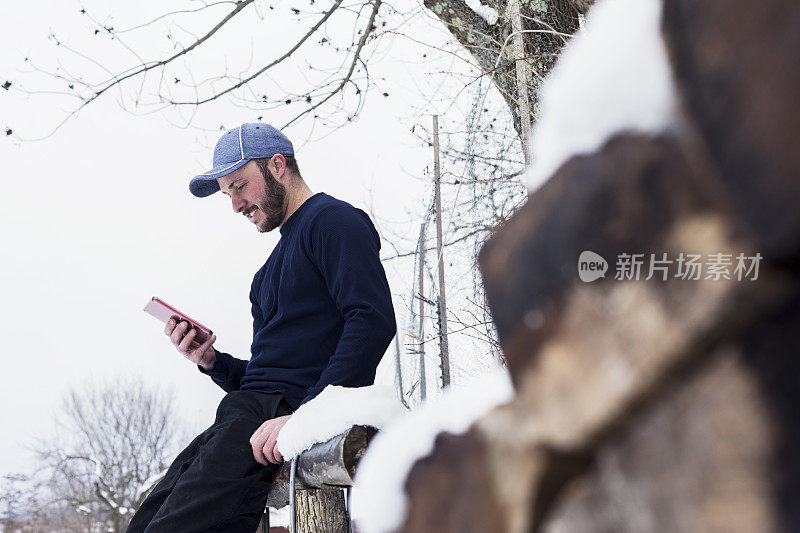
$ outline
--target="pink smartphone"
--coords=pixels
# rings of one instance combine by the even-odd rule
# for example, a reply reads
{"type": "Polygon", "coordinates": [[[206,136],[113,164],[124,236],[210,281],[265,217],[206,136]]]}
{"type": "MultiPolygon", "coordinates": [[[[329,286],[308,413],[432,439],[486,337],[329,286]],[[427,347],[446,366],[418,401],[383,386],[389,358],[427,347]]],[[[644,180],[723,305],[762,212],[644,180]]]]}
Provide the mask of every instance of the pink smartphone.
{"type": "Polygon", "coordinates": [[[145,306],[144,311],[166,324],[171,318],[175,318],[178,322],[182,321],[186,321],[190,324],[190,328],[195,329],[196,333],[193,341],[201,344],[212,335],[212,331],[198,322],[194,320],[158,298],[154,297],[145,306]]]}

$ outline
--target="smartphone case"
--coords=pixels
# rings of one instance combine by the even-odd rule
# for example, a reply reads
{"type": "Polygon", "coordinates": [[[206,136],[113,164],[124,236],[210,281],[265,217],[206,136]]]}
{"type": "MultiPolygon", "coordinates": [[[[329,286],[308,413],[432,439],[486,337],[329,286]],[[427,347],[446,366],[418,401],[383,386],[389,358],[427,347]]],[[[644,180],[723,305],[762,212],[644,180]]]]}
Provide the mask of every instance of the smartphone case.
{"type": "Polygon", "coordinates": [[[175,318],[179,321],[187,321],[192,328],[196,330],[194,341],[201,344],[212,335],[212,331],[198,322],[194,320],[158,298],[154,297],[145,306],[144,311],[165,323],[171,318],[175,318]]]}

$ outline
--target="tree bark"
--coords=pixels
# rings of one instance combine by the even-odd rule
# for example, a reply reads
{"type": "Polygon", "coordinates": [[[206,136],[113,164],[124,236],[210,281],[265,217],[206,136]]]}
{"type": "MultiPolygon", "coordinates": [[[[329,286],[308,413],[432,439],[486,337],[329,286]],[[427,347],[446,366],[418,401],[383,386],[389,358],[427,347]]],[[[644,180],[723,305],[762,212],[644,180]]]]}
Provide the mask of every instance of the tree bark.
{"type": "Polygon", "coordinates": [[[579,25],[578,15],[586,11],[592,2],[583,0],[528,0],[519,2],[521,26],[523,47],[515,53],[515,48],[511,42],[503,46],[507,38],[513,31],[508,0],[482,0],[486,4],[499,12],[499,21],[491,25],[468,7],[463,0],[424,0],[424,5],[442,21],[453,36],[473,57],[481,71],[490,74],[493,83],[502,95],[512,114],[516,131],[522,139],[523,131],[520,109],[529,111],[528,124],[534,119],[538,109],[537,98],[540,81],[554,65],[559,52],[572,34],[577,30],[579,25]],[[527,82],[525,89],[521,92],[517,74],[517,54],[523,54],[523,68],[527,82]],[[527,92],[527,102],[521,100],[523,92],[527,92]]]}
{"type": "Polygon", "coordinates": [[[297,533],[346,533],[348,522],[344,493],[342,489],[309,489],[296,491],[297,521],[297,533]]]}
{"type": "Polygon", "coordinates": [[[450,369],[447,325],[446,289],[443,254],[441,192],[441,179],[439,155],[438,115],[433,115],[434,162],[435,188],[435,215],[436,225],[439,291],[438,302],[438,312],[440,355],[441,387],[446,389],[450,384],[450,369]]]}

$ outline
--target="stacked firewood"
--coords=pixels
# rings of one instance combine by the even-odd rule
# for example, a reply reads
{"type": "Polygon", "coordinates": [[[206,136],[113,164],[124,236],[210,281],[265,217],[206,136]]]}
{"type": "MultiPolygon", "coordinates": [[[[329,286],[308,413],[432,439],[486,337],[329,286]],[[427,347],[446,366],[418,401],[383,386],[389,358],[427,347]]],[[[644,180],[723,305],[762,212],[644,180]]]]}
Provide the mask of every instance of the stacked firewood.
{"type": "Polygon", "coordinates": [[[657,136],[620,131],[595,152],[572,157],[487,244],[479,257],[487,294],[517,394],[513,402],[492,411],[463,435],[439,435],[433,454],[415,464],[408,478],[409,510],[402,530],[412,532],[711,532],[800,531],[800,179],[800,23],[800,3],[775,0],[664,0],[662,28],[682,113],[680,129],[657,136]],[[730,259],[759,258],[758,271],[734,272],[688,279],[673,275],[639,280],[613,274],[617,259],[635,254],[673,260],[687,254],[730,259]],[[578,257],[587,250],[611,264],[605,277],[589,283],[580,279],[578,257]]]}

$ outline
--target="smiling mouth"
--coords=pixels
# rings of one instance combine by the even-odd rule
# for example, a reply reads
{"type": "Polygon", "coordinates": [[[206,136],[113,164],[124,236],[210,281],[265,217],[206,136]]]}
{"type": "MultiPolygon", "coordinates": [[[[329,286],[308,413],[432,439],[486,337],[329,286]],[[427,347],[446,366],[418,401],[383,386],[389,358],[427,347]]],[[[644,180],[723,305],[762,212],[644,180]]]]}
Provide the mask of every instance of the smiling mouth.
{"type": "Polygon", "coordinates": [[[243,215],[252,220],[255,213],[258,209],[257,205],[252,207],[244,212],[243,211],[243,215]]]}

